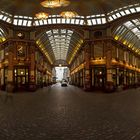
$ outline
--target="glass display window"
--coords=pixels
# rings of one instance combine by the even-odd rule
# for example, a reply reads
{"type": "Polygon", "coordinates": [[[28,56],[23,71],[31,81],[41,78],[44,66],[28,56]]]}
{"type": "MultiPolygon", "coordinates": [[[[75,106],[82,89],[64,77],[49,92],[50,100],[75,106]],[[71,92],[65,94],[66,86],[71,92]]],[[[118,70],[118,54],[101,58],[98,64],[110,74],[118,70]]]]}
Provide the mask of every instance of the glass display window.
{"type": "Polygon", "coordinates": [[[27,87],[29,80],[29,69],[26,67],[15,67],[14,70],[14,82],[17,87],[17,89],[23,89],[27,87]]]}

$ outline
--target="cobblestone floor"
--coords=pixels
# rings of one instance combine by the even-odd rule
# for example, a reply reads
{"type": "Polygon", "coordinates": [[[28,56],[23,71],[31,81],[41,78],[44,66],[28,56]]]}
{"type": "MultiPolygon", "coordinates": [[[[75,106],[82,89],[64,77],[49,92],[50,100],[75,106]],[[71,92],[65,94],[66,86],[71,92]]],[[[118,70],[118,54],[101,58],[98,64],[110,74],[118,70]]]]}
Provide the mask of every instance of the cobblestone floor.
{"type": "Polygon", "coordinates": [[[5,93],[1,92],[0,99],[0,140],[140,140],[140,89],[132,89],[128,91],[124,91],[112,94],[94,93],[87,93],[76,87],[70,86],[66,87],[62,87],[57,84],[52,87],[46,88],[41,89],[34,93],[21,93],[15,94],[5,102],[5,93]]]}

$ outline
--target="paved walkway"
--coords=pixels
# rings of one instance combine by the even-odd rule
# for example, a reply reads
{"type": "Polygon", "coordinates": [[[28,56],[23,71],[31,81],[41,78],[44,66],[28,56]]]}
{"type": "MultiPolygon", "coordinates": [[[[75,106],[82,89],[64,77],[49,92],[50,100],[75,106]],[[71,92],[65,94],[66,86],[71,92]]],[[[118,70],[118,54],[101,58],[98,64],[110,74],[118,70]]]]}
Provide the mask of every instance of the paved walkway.
{"type": "Polygon", "coordinates": [[[95,93],[91,93],[85,92],[78,88],[73,86],[62,87],[58,84],[52,87],[46,88],[41,89],[34,93],[23,93],[15,94],[10,98],[5,101],[5,93],[1,91],[0,100],[0,140],[140,140],[140,89],[132,89],[128,91],[124,91],[117,93],[111,94],[95,93]]]}

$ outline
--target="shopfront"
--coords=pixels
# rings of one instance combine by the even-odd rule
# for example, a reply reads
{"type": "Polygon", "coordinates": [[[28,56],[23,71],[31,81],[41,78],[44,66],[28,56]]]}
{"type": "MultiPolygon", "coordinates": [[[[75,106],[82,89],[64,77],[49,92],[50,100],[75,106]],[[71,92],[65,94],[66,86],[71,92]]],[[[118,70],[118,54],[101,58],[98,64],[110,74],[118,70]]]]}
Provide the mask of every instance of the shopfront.
{"type": "Polygon", "coordinates": [[[106,79],[106,70],[104,66],[103,67],[99,67],[95,66],[92,68],[92,80],[91,78],[92,84],[92,88],[99,90],[97,89],[103,89],[105,85],[106,79]]]}
{"type": "Polygon", "coordinates": [[[20,66],[22,67],[15,67],[14,70],[14,85],[17,85],[15,86],[16,90],[27,90],[28,89],[29,81],[29,68],[24,66],[20,66]]]}

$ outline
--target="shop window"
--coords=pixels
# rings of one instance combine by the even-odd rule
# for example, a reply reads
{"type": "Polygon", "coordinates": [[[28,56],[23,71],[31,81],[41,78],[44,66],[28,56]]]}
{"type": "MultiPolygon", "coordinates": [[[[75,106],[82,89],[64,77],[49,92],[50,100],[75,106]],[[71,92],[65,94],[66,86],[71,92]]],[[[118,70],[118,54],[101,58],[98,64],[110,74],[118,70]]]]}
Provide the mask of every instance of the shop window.
{"type": "Polygon", "coordinates": [[[114,85],[117,85],[117,69],[112,69],[112,77],[114,85]]]}
{"type": "Polygon", "coordinates": [[[15,68],[14,71],[14,82],[17,87],[17,89],[23,89],[27,88],[29,80],[29,72],[28,68],[23,68],[17,67],[19,68],[15,68]]]}
{"type": "Polygon", "coordinates": [[[94,87],[98,89],[99,88],[103,88],[106,80],[106,73],[105,68],[94,68],[94,72],[91,73],[95,75],[93,76],[92,74],[92,80],[94,77],[94,87]]]}
{"type": "Polygon", "coordinates": [[[119,70],[119,85],[123,85],[124,83],[124,70],[119,70]]]}

